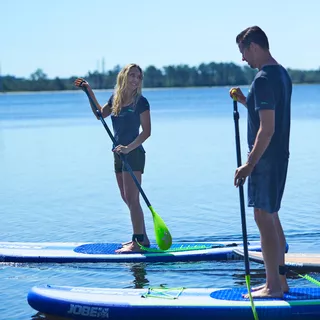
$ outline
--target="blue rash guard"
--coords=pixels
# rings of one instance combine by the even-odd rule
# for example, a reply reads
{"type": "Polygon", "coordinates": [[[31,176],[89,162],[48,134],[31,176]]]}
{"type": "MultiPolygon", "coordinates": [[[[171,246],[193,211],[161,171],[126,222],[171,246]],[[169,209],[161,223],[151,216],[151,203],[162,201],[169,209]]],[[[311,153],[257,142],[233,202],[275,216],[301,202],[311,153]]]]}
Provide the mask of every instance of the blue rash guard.
{"type": "MultiPolygon", "coordinates": [[[[137,97],[136,101],[128,106],[122,107],[120,112],[117,116],[111,113],[111,118],[113,127],[114,135],[117,144],[112,146],[114,147],[118,145],[122,145],[127,146],[136,139],[139,134],[140,122],[140,114],[147,110],[150,110],[150,106],[147,99],[141,95],[142,96],[137,97]]],[[[112,106],[113,94],[108,101],[108,105],[112,106]]],[[[139,147],[144,153],[145,151],[141,144],[139,147]]]]}
{"type": "Polygon", "coordinates": [[[261,158],[268,158],[274,161],[288,159],[289,157],[289,145],[290,123],[290,112],[292,88],[291,80],[286,70],[281,65],[270,65],[262,68],[257,74],[253,82],[247,97],[248,119],[248,141],[249,151],[252,150],[260,125],[259,110],[275,110],[275,129],[274,134],[269,145],[261,158]]]}
{"type": "Polygon", "coordinates": [[[274,110],[275,114],[275,130],[271,140],[266,150],[253,170],[251,175],[248,180],[248,206],[258,208],[266,211],[270,213],[277,212],[280,208],[285,185],[288,165],[290,128],[292,83],[290,78],[285,68],[280,65],[267,65],[260,70],[255,77],[250,89],[247,97],[248,119],[248,132],[247,137],[249,150],[251,153],[260,125],[259,110],[274,110]]]}

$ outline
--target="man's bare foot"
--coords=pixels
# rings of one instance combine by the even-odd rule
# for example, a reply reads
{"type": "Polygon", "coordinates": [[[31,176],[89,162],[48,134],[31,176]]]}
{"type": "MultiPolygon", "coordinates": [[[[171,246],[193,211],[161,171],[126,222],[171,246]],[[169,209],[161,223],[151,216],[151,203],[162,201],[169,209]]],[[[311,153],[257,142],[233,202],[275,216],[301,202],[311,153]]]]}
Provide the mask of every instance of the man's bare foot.
{"type": "MultiPolygon", "coordinates": [[[[287,281],[285,277],[280,277],[281,282],[281,286],[283,293],[288,293],[289,291],[289,287],[287,281]]],[[[251,290],[253,292],[260,290],[266,287],[266,284],[261,285],[256,287],[252,287],[251,290]]]]}
{"type": "MultiPolygon", "coordinates": [[[[251,293],[252,298],[283,298],[283,292],[281,291],[272,291],[265,286],[263,286],[263,288],[259,290],[257,290],[251,293]]],[[[243,296],[245,299],[249,299],[249,294],[243,294],[243,296]]]]}
{"type": "Polygon", "coordinates": [[[288,285],[286,276],[282,275],[280,275],[281,286],[282,290],[284,293],[288,293],[289,291],[289,287],[288,285]]]}
{"type": "MultiPolygon", "coordinates": [[[[115,251],[117,253],[141,253],[146,251],[142,249],[141,249],[139,245],[135,242],[133,242],[131,241],[130,243],[115,251]]],[[[150,246],[150,244],[148,243],[144,244],[140,244],[146,247],[150,246]]]]}
{"type": "Polygon", "coordinates": [[[251,292],[254,292],[262,289],[266,287],[266,284],[262,284],[264,285],[260,285],[255,287],[251,287],[251,292]]]}

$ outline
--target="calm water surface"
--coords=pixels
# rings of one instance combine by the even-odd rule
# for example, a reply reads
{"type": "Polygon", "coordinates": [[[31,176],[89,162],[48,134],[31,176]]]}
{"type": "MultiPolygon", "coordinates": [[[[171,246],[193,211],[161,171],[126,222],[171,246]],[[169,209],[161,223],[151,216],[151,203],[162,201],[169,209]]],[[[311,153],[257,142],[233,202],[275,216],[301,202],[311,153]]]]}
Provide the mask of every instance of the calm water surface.
{"type": "MultiPolygon", "coordinates": [[[[93,117],[84,94],[80,92],[53,93],[0,94],[0,195],[1,217],[0,229],[1,241],[94,241],[115,242],[129,240],[131,232],[130,219],[125,205],[121,202],[113,173],[111,143],[101,123],[93,117]]],[[[236,161],[232,102],[228,96],[228,88],[190,88],[186,89],[145,90],[144,94],[150,102],[152,110],[152,136],[145,144],[147,155],[146,171],[143,180],[143,187],[151,203],[169,227],[175,241],[203,241],[242,240],[238,193],[232,184],[236,161]]],[[[157,285],[196,287],[234,287],[245,286],[243,261],[223,262],[155,264],[0,264],[1,280],[0,309],[0,319],[29,320],[37,313],[27,305],[26,297],[29,289],[34,285],[47,284],[123,288],[140,288],[157,285]]],[[[320,232],[318,222],[320,211],[319,183],[320,175],[318,167],[320,150],[316,141],[319,135],[320,117],[320,85],[294,86],[292,112],[291,151],[290,164],[283,204],[280,213],[291,252],[318,252],[320,232]]],[[[243,160],[246,155],[246,111],[239,105],[243,160]]],[[[247,208],[247,226],[249,239],[255,240],[259,238],[251,210],[247,208]]],[[[261,265],[251,263],[252,284],[260,284],[264,278],[264,271],[261,265]]],[[[154,241],[152,218],[143,202],[150,239],[154,241]]],[[[305,280],[290,278],[290,286],[310,286],[305,280]]],[[[97,95],[102,104],[110,97],[110,91],[99,91],[97,95]]],[[[320,279],[319,274],[312,274],[315,278],[320,279]]]]}

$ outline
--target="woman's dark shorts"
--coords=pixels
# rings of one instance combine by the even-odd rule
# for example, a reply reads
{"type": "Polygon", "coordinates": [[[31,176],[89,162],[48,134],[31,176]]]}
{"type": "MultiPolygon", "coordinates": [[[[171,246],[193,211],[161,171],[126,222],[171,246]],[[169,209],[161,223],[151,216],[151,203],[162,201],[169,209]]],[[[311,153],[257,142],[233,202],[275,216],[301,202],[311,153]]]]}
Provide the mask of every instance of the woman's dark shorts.
{"type": "Polygon", "coordinates": [[[280,160],[274,161],[266,159],[261,159],[255,167],[248,179],[248,206],[260,209],[270,213],[274,213],[280,210],[282,198],[284,191],[286,181],[288,165],[288,160],[280,160]]]}
{"type": "MultiPolygon", "coordinates": [[[[139,171],[144,174],[145,160],[145,152],[138,147],[130,152],[130,153],[124,155],[132,170],[133,171],[139,171]]],[[[118,173],[125,171],[128,171],[122,161],[119,155],[120,154],[114,153],[114,164],[115,172],[118,173]]]]}

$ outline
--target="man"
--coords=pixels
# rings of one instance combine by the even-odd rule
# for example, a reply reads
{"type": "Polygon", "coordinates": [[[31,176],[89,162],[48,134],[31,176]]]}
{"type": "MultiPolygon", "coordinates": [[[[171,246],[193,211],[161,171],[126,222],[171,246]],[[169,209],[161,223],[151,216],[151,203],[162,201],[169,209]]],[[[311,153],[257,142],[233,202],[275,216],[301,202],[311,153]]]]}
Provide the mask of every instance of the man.
{"type": "Polygon", "coordinates": [[[290,116],[292,88],[292,83],[287,71],[271,56],[268,39],[263,30],[257,26],[252,26],[243,31],[235,38],[242,56],[242,60],[247,62],[251,68],[255,68],[259,70],[253,81],[247,97],[246,98],[238,87],[230,89],[230,95],[248,108],[248,131],[247,135],[249,148],[249,153],[247,162],[236,170],[234,182],[236,187],[245,182],[246,177],[248,177],[248,207],[254,207],[254,217],[260,232],[262,251],[266,272],[266,284],[257,288],[253,288],[252,296],[262,298],[271,297],[282,298],[284,292],[289,290],[285,275],[284,260],[286,241],[278,214],[280,208],[286,180],[289,156],[290,116]]]}

